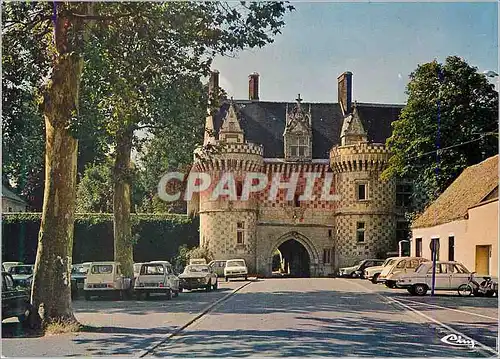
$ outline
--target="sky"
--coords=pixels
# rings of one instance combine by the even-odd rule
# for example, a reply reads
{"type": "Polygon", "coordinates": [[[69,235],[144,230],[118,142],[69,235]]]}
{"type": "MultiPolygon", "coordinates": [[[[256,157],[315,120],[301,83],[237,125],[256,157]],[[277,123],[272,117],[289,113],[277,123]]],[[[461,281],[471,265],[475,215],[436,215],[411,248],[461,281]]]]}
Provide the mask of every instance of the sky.
{"type": "Polygon", "coordinates": [[[292,2],[296,10],[285,17],[286,25],[273,43],[263,48],[240,52],[236,58],[217,57],[212,68],[220,71],[220,84],[234,99],[248,99],[248,75],[254,71],[260,74],[260,101],[294,101],[299,93],[305,102],[337,102],[337,76],[346,71],[353,72],[353,101],[376,103],[402,104],[406,102],[405,90],[409,74],[420,64],[436,60],[443,62],[448,55],[460,56],[480,71],[493,70],[498,73],[498,6],[496,2],[455,3],[445,2],[410,2],[387,3],[361,2],[342,3],[336,2],[292,2]]]}

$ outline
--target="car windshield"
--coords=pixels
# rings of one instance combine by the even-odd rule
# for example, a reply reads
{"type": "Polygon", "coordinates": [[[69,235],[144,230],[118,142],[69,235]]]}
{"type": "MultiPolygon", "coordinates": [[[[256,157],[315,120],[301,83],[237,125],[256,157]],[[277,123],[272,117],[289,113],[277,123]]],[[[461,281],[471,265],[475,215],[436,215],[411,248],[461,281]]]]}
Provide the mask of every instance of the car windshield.
{"type": "Polygon", "coordinates": [[[163,265],[159,264],[144,264],[146,265],[142,265],[140,272],[141,275],[163,275],[165,271],[163,265]]]}
{"type": "Polygon", "coordinates": [[[396,259],[390,259],[386,260],[386,261],[383,266],[388,266],[394,264],[396,261],[396,259]]]}
{"type": "Polygon", "coordinates": [[[184,272],[186,273],[201,272],[209,272],[209,269],[207,265],[191,265],[187,266],[184,272]]]}
{"type": "Polygon", "coordinates": [[[91,273],[94,274],[111,274],[113,271],[113,266],[111,265],[93,265],[92,268],[91,273]]]}
{"type": "Polygon", "coordinates": [[[422,263],[415,269],[415,272],[421,273],[419,272],[425,272],[425,265],[426,264],[422,263]]]}
{"type": "Polygon", "coordinates": [[[245,266],[245,262],[241,260],[239,261],[229,261],[226,263],[226,267],[243,267],[245,266]]]}
{"type": "Polygon", "coordinates": [[[29,275],[33,273],[33,268],[30,266],[14,266],[9,269],[9,272],[12,274],[26,275],[29,275]]]}
{"type": "Polygon", "coordinates": [[[80,265],[74,265],[72,269],[72,274],[87,274],[89,268],[88,266],[80,265]]]}

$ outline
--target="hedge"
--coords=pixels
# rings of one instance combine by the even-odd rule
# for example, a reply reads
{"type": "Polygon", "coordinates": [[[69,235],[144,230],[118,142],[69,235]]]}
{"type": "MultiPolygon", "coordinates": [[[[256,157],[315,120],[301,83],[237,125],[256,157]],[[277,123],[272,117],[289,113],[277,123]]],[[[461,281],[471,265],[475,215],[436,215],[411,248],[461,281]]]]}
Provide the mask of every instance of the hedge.
{"type": "MultiPolygon", "coordinates": [[[[197,246],[199,242],[199,219],[177,214],[144,214],[131,214],[132,224],[132,230],[136,243],[134,247],[134,261],[141,262],[152,260],[171,260],[176,256],[179,246],[185,244],[189,247],[197,246]]],[[[75,219],[73,254],[73,263],[79,263],[89,261],[113,260],[113,215],[109,213],[77,213],[75,219]]],[[[26,263],[35,263],[41,217],[41,213],[3,213],[2,218],[2,261],[22,261],[26,263]]]]}

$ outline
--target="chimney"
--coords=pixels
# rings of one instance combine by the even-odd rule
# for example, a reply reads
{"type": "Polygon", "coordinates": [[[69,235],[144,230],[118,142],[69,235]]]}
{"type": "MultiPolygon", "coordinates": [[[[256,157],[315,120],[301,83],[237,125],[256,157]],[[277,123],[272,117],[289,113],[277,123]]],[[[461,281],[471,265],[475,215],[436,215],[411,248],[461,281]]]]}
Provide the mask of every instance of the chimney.
{"type": "Polygon", "coordinates": [[[249,75],[249,100],[253,100],[258,101],[259,99],[259,73],[255,72],[249,75]]]}
{"type": "Polygon", "coordinates": [[[351,112],[352,108],[351,104],[352,102],[352,73],[348,71],[343,73],[337,78],[338,82],[338,102],[340,105],[345,116],[351,112]]]}
{"type": "Polygon", "coordinates": [[[210,96],[215,92],[213,91],[218,91],[219,85],[219,72],[218,70],[214,70],[212,71],[211,72],[209,82],[209,96],[210,96]]]}

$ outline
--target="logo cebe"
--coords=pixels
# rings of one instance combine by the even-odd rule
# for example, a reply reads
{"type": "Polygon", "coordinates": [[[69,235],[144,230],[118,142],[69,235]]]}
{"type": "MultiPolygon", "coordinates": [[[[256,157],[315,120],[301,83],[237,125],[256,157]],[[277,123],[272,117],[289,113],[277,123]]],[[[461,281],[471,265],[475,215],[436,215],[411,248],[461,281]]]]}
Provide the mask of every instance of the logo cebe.
{"type": "Polygon", "coordinates": [[[467,339],[463,338],[459,335],[453,334],[449,334],[441,339],[442,342],[450,345],[459,346],[466,346],[472,349],[475,347],[475,342],[471,339],[467,339]]]}
{"type": "MultiPolygon", "coordinates": [[[[340,196],[336,194],[332,194],[331,191],[334,173],[325,173],[323,177],[321,173],[315,172],[306,172],[302,173],[291,173],[287,182],[282,182],[282,174],[276,173],[272,176],[270,186],[268,192],[268,200],[272,201],[276,199],[280,189],[287,189],[286,201],[293,201],[300,175],[305,179],[305,185],[304,190],[300,196],[298,201],[311,201],[315,200],[328,201],[336,201],[340,200],[340,196]],[[323,178],[323,182],[320,193],[314,193],[314,185],[319,178],[323,178]]],[[[232,172],[224,172],[211,192],[211,200],[216,200],[221,196],[228,196],[230,200],[238,200],[245,201],[249,200],[250,193],[256,193],[264,190],[268,187],[269,179],[267,174],[259,172],[247,172],[245,178],[240,196],[237,195],[235,176],[232,172]]],[[[183,200],[190,201],[194,193],[199,193],[209,190],[212,184],[212,179],[210,174],[201,172],[192,172],[188,176],[183,200]]],[[[167,193],[167,184],[171,181],[183,182],[185,178],[185,174],[180,172],[171,172],[165,174],[161,179],[158,185],[158,195],[160,199],[167,202],[178,201],[181,197],[181,190],[174,193],[167,193]]]]}

